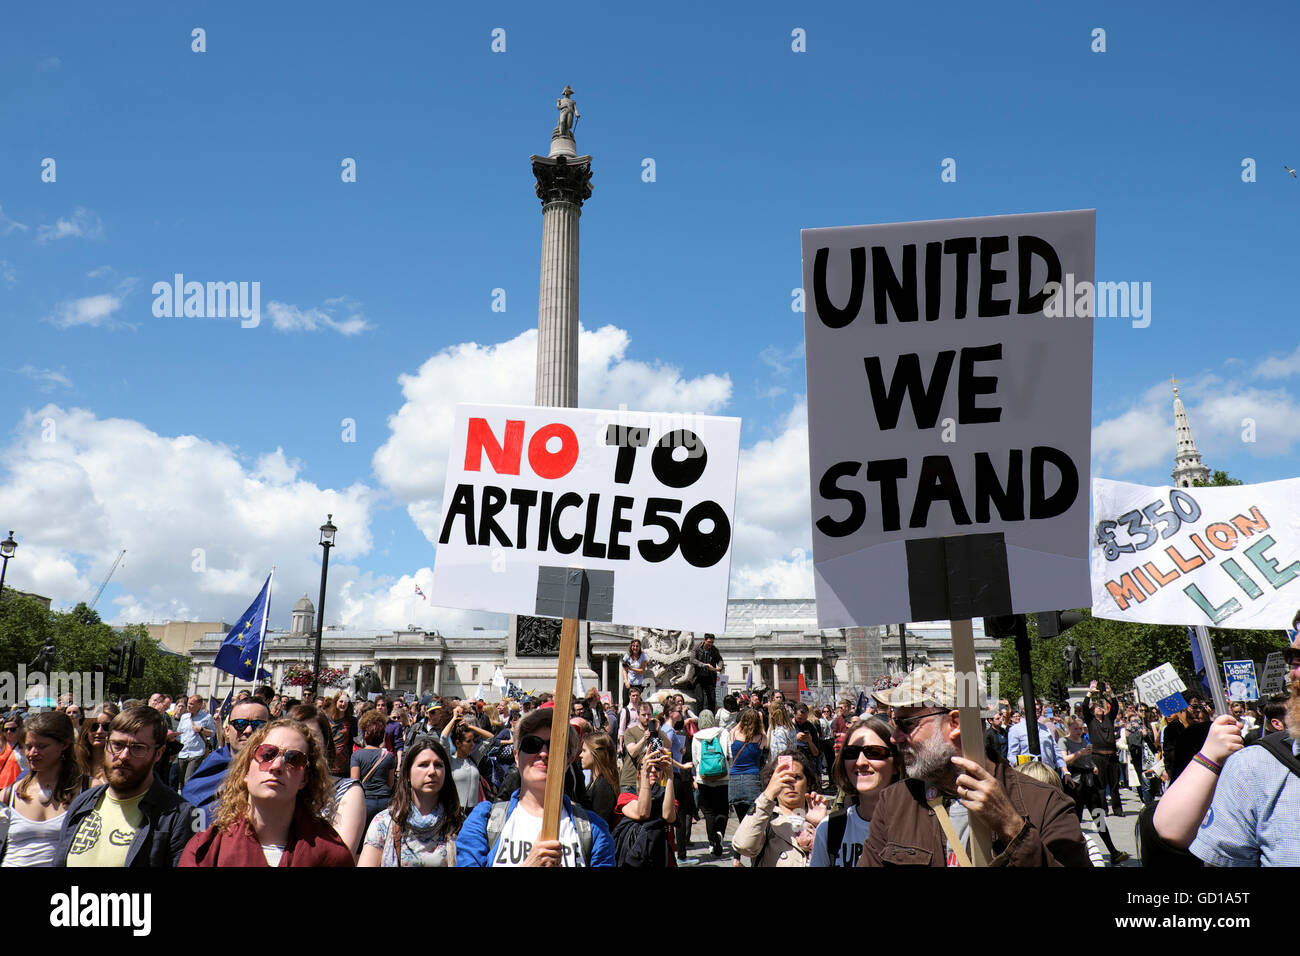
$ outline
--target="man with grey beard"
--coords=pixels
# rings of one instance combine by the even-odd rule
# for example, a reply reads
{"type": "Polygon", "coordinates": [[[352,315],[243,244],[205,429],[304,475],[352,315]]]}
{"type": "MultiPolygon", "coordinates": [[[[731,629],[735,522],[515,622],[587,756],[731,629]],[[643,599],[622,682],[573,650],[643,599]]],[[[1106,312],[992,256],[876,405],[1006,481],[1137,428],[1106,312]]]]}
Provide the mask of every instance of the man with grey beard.
{"type": "Polygon", "coordinates": [[[955,675],[951,669],[931,666],[912,671],[901,685],[872,694],[890,710],[894,729],[890,741],[901,753],[908,778],[886,788],[877,805],[859,866],[921,865],[938,867],[970,864],[970,820],[972,814],[987,826],[991,836],[991,866],[1090,866],[1088,853],[1072,802],[1060,789],[1020,774],[1004,761],[992,761],[986,754],[976,761],[963,757],[955,675]]]}

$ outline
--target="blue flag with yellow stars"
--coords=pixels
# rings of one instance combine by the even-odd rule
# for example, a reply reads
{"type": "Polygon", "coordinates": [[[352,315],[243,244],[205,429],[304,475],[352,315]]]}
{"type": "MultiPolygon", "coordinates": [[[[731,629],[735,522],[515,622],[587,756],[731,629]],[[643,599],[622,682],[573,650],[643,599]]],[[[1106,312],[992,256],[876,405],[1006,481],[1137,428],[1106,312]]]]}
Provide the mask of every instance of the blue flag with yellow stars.
{"type": "Polygon", "coordinates": [[[261,643],[264,637],[267,624],[272,576],[270,574],[258,596],[235,624],[225,638],[214,659],[214,667],[243,680],[254,679],[254,670],[257,665],[261,643]]]}

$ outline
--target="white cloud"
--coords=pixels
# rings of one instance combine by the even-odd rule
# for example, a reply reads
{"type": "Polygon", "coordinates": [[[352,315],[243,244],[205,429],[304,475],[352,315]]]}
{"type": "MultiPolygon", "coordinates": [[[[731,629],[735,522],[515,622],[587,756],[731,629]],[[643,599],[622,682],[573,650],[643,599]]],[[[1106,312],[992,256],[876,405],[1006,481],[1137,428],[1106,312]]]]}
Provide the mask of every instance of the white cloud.
{"type": "Polygon", "coordinates": [[[37,62],[36,66],[37,72],[44,72],[57,69],[61,66],[61,59],[56,56],[47,56],[42,58],[37,62]]]}
{"type": "Polygon", "coordinates": [[[119,296],[106,293],[61,302],[47,320],[59,328],[66,328],[85,325],[98,326],[109,324],[112,317],[120,308],[123,301],[119,296]]]}
{"type": "MultiPolygon", "coordinates": [[[[537,330],[531,329],[500,344],[462,343],[442,350],[424,362],[415,374],[399,376],[405,404],[387,420],[391,436],[373,457],[374,472],[406,506],[413,521],[431,543],[436,541],[440,518],[440,503],[456,402],[532,404],[535,390],[537,330]]],[[[625,359],[629,338],[623,330],[609,326],[593,331],[579,330],[580,407],[617,408],[621,404],[630,409],[711,414],[721,409],[730,397],[731,383],[726,376],[707,375],[685,380],[676,367],[625,359]]]]}
{"type": "Polygon", "coordinates": [[[36,382],[38,390],[44,393],[49,393],[59,387],[73,388],[72,382],[65,374],[53,370],[39,369],[28,364],[17,370],[18,373],[36,382]]]}
{"type": "Polygon", "coordinates": [[[87,277],[92,278],[102,278],[114,275],[115,271],[111,266],[105,265],[97,268],[87,273],[87,277]]]}
{"type": "Polygon", "coordinates": [[[132,420],[100,419],[87,410],[49,405],[24,415],[12,444],[2,453],[8,472],[0,481],[0,511],[18,532],[21,552],[9,565],[7,583],[52,597],[56,605],[69,605],[92,594],[119,548],[128,552],[112,580],[122,595],[97,607],[106,620],[121,622],[170,619],[233,620],[253,598],[271,566],[277,564],[276,619],[286,624],[292,600],[319,580],[318,527],[329,512],[341,529],[330,569],[330,594],[359,578],[354,561],[371,550],[372,490],[360,482],[341,489],[323,488],[298,477],[298,463],[286,461],[281,449],[262,456],[254,469],[247,468],[232,448],[189,435],[163,436],[132,420]],[[202,549],[206,570],[194,571],[195,549],[202,549]],[[46,419],[53,420],[53,441],[44,441],[46,419]]]}
{"type": "MultiPolygon", "coordinates": [[[[1300,430],[1294,426],[1300,418],[1300,399],[1283,388],[1261,389],[1250,382],[1260,371],[1241,376],[1240,363],[1224,364],[1234,375],[1230,378],[1208,371],[1180,385],[1180,395],[1186,408],[1193,437],[1207,467],[1225,470],[1223,462],[1244,452],[1254,457],[1288,456],[1300,440],[1300,430]],[[1254,441],[1247,440],[1253,429],[1254,441]]],[[[1128,475],[1159,467],[1161,472],[1172,469],[1176,452],[1172,393],[1167,383],[1152,385],[1127,409],[1097,424],[1092,430],[1093,474],[1109,477],[1128,475]]]]}
{"type": "Polygon", "coordinates": [[[10,262],[6,260],[0,260],[0,279],[10,286],[14,285],[16,281],[16,271],[10,262]]]}
{"type": "MultiPolygon", "coordinates": [[[[361,312],[353,306],[345,310],[350,313],[346,318],[336,319],[332,313],[323,308],[303,308],[277,301],[271,301],[266,307],[274,328],[279,331],[320,331],[329,328],[346,336],[358,334],[372,327],[361,312]]],[[[343,301],[338,299],[330,299],[325,305],[333,306],[343,301]]]]}
{"type": "Polygon", "coordinates": [[[0,234],[7,235],[15,231],[20,231],[24,232],[28,230],[28,226],[15,220],[8,218],[3,211],[3,207],[0,207],[0,234]]]}
{"type": "Polygon", "coordinates": [[[1271,356],[1261,361],[1254,369],[1254,375],[1263,378],[1285,378],[1300,372],[1300,344],[1289,355],[1277,356],[1271,356]]]}
{"type": "Polygon", "coordinates": [[[58,217],[54,225],[41,225],[37,231],[37,242],[42,244],[67,238],[101,239],[103,234],[102,222],[97,215],[83,207],[77,207],[69,218],[58,217]]]}

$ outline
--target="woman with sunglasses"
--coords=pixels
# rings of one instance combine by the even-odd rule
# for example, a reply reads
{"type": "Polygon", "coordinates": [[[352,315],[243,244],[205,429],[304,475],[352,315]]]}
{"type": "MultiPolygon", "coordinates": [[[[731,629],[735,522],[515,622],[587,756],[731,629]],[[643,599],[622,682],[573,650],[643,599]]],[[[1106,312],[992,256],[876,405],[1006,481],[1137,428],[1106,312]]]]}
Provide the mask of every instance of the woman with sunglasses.
{"type": "Polygon", "coordinates": [[[108,782],[105,750],[109,735],[109,729],[114,718],[120,711],[116,704],[107,701],[98,708],[92,716],[83,723],[76,745],[78,760],[89,777],[88,788],[102,785],[108,782]]]}
{"type": "Polygon", "coordinates": [[[358,865],[364,867],[454,867],[456,863],[456,837],[464,817],[456,786],[450,778],[450,758],[441,741],[431,736],[420,735],[414,738],[405,749],[391,805],[375,816],[368,829],[358,865]]]}
{"type": "Polygon", "coordinates": [[[0,846],[0,867],[50,867],[55,865],[57,846],[64,817],[71,802],[86,787],[86,778],[76,754],[74,728],[66,713],[53,712],[35,715],[26,725],[26,748],[30,769],[27,775],[0,793],[0,820],[7,820],[0,846]]]}
{"type": "Polygon", "coordinates": [[[321,818],[332,794],[327,759],[311,730],[300,721],[280,718],[259,729],[233,760],[221,791],[216,823],[192,837],[183,852],[178,866],[263,867],[354,866],[352,854],[329,823],[321,818]]]}
{"type": "MultiPolygon", "coordinates": [[[[614,847],[608,828],[601,818],[563,797],[558,839],[540,841],[551,738],[552,709],[530,711],[518,723],[515,753],[520,779],[519,788],[506,800],[479,803],[471,812],[457,838],[457,867],[537,867],[614,866],[614,847]]],[[[578,744],[576,731],[568,727],[569,754],[576,757],[578,744]]],[[[557,766],[554,771],[562,774],[566,768],[557,766]]]]}
{"type": "Polygon", "coordinates": [[[862,848],[868,838],[871,818],[878,801],[885,788],[903,776],[902,756],[890,740],[891,727],[879,717],[853,720],[845,736],[845,741],[832,765],[831,780],[846,797],[846,807],[830,814],[816,829],[809,866],[850,868],[857,867],[862,848]]]}

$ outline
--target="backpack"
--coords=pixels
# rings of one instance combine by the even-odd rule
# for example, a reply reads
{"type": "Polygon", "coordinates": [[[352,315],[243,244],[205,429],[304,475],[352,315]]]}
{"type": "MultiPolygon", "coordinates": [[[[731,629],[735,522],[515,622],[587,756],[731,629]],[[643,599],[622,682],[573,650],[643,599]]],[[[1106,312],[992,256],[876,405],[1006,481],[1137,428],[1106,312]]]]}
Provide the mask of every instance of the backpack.
{"type": "Polygon", "coordinates": [[[713,736],[702,741],[699,769],[701,777],[717,777],[727,775],[728,769],[724,753],[720,741],[720,736],[713,736]]]}
{"type": "MultiPolygon", "coordinates": [[[[503,831],[508,818],[509,800],[493,802],[489,815],[486,831],[487,847],[488,853],[492,853],[503,831]]],[[[593,842],[592,826],[586,810],[577,804],[571,806],[574,825],[578,835],[585,865],[590,865],[593,842]]]]}
{"type": "Polygon", "coordinates": [[[848,819],[847,815],[850,809],[856,812],[856,808],[845,808],[833,811],[827,816],[827,855],[833,866],[836,859],[846,831],[848,819]]]}
{"type": "Polygon", "coordinates": [[[1270,733],[1259,738],[1250,745],[1258,745],[1269,751],[1273,756],[1293,773],[1300,777],[1300,761],[1291,750],[1290,739],[1284,730],[1270,733]]]}

